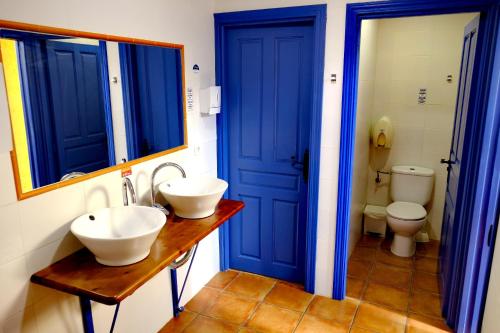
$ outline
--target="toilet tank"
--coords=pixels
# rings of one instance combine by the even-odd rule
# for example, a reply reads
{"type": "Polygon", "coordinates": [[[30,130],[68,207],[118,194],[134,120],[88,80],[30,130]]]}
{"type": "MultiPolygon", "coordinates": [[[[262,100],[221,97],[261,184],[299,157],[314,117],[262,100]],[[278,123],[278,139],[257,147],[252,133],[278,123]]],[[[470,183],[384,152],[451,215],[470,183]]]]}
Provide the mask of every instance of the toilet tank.
{"type": "Polygon", "coordinates": [[[417,203],[421,205],[425,205],[430,201],[434,182],[434,170],[427,168],[415,166],[393,166],[391,170],[391,177],[390,194],[393,201],[401,201],[417,203]]]}

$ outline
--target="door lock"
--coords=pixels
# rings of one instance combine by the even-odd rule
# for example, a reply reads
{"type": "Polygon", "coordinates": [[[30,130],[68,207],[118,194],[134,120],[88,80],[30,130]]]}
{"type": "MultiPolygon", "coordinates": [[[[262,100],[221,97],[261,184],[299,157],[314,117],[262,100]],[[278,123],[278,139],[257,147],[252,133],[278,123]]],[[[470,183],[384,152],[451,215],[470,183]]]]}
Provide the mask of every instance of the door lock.
{"type": "Polygon", "coordinates": [[[307,184],[308,179],[309,167],[309,151],[307,148],[304,152],[303,158],[302,162],[298,161],[295,156],[291,156],[291,161],[292,167],[296,168],[294,169],[302,170],[304,180],[307,184]]]}

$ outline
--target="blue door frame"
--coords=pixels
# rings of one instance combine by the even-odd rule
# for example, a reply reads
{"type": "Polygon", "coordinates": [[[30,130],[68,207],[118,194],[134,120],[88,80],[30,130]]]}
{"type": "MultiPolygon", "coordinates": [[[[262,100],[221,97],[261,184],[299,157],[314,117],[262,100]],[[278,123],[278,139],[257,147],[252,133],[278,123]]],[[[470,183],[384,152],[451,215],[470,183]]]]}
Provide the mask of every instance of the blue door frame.
{"type": "MultiPolygon", "coordinates": [[[[223,13],[214,15],[215,23],[216,80],[216,84],[222,86],[222,99],[221,112],[217,117],[217,153],[218,177],[227,180],[229,176],[228,157],[228,119],[226,115],[227,100],[224,93],[225,30],[237,26],[255,26],[266,24],[289,22],[312,22],[314,31],[314,40],[312,96],[312,110],[310,146],[310,156],[308,192],[308,202],[306,236],[305,290],[314,293],[316,253],[317,221],[319,178],[320,145],[321,139],[322,101],[324,66],[324,56],[326,21],[326,5],[314,5],[312,6],[305,6],[223,13]]],[[[229,226],[225,224],[219,228],[220,269],[225,270],[229,268],[229,226]]]]}
{"type": "Polygon", "coordinates": [[[498,134],[499,115],[496,111],[499,96],[498,85],[498,73],[493,70],[495,57],[500,58],[496,45],[500,5],[498,1],[490,0],[454,0],[438,1],[416,0],[396,0],[390,1],[347,4],[344,61],[342,110],[337,219],[334,266],[333,298],[344,299],[346,290],[347,254],[352,176],[356,115],[360,32],[362,20],[411,16],[446,14],[468,12],[481,12],[480,30],[481,40],[477,49],[480,56],[475,68],[476,76],[474,91],[473,115],[471,120],[474,143],[468,153],[466,188],[474,190],[475,195],[466,198],[461,209],[463,221],[472,221],[468,246],[466,271],[463,290],[471,291],[462,294],[459,320],[456,326],[458,331],[474,331],[480,323],[490,266],[492,249],[490,240],[490,246],[482,246],[487,237],[486,228],[492,228],[491,234],[496,229],[497,219],[491,221],[486,218],[487,214],[498,214],[498,184],[492,183],[495,167],[495,157],[498,134]]]}

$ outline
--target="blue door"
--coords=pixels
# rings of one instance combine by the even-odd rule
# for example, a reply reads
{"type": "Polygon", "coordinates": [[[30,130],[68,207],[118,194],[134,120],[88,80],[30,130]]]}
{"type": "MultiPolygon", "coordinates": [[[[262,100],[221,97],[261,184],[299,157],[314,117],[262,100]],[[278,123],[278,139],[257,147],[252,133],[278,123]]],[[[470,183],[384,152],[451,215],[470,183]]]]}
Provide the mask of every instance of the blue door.
{"type": "Polygon", "coordinates": [[[452,141],[449,159],[441,161],[448,164],[448,180],[446,193],[441,241],[440,266],[443,308],[443,312],[452,328],[458,321],[459,306],[461,298],[461,290],[465,273],[466,255],[466,248],[468,232],[467,221],[460,220],[462,196],[467,195],[467,189],[463,188],[463,177],[461,177],[461,166],[465,157],[464,141],[465,143],[471,87],[478,34],[479,16],[472,20],[465,29],[460,77],[452,141]]]}
{"type": "Polygon", "coordinates": [[[303,25],[299,26],[259,27],[232,29],[227,32],[227,49],[225,71],[225,95],[227,93],[229,126],[229,198],[245,201],[246,208],[229,225],[230,268],[237,269],[297,282],[304,282],[305,240],[307,205],[307,176],[310,129],[312,68],[312,26],[303,25]]]}
{"type": "Polygon", "coordinates": [[[52,103],[52,115],[54,124],[55,144],[57,154],[56,158],[59,170],[58,179],[68,173],[76,171],[86,173],[109,167],[108,143],[99,58],[98,51],[98,46],[59,42],[47,41],[46,45],[47,53],[50,93],[50,99],[52,103]]]}

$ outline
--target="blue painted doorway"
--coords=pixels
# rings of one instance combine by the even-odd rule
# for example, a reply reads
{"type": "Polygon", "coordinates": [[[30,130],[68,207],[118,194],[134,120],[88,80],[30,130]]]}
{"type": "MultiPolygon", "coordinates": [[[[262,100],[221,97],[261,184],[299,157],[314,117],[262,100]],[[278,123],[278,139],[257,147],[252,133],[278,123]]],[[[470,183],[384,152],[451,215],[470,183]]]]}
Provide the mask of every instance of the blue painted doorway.
{"type": "Polygon", "coordinates": [[[307,208],[307,195],[311,102],[312,60],[312,26],[308,25],[288,26],[253,27],[232,29],[227,32],[227,53],[226,90],[229,114],[229,198],[244,201],[246,205],[245,210],[230,223],[230,267],[237,269],[300,283],[304,283],[305,236],[307,208]]]}
{"type": "MultiPolygon", "coordinates": [[[[445,259],[441,261],[455,281],[454,296],[445,298],[443,310],[449,325],[459,332],[474,332],[480,330],[481,321],[494,242],[494,236],[498,218],[488,219],[482,216],[498,214],[498,194],[496,184],[492,183],[497,139],[499,124],[498,103],[498,71],[495,71],[499,57],[497,39],[499,30],[500,4],[494,0],[451,0],[436,2],[421,0],[393,0],[389,1],[347,4],[346,17],[341,136],[338,200],[333,293],[334,298],[341,299],[345,297],[345,289],[347,265],[347,244],[349,233],[349,214],[352,173],[353,151],[358,77],[360,30],[362,20],[370,19],[471,12],[479,12],[480,14],[473,74],[469,93],[466,130],[456,138],[465,135],[466,139],[459,154],[462,158],[459,165],[461,171],[458,183],[460,199],[460,209],[454,209],[453,223],[457,226],[453,232],[447,234],[444,243],[450,244],[452,249],[459,249],[461,257],[455,256],[451,265],[445,259]]],[[[440,254],[445,257],[449,248],[440,254]]],[[[460,133],[465,128],[459,125],[460,133]]],[[[457,180],[454,174],[452,182],[457,180]]]]}
{"type": "Polygon", "coordinates": [[[102,83],[99,52],[98,46],[63,42],[47,41],[46,46],[50,99],[52,103],[52,116],[54,123],[54,139],[59,173],[54,181],[58,181],[63,175],[72,172],[83,172],[88,173],[111,166],[108,151],[108,139],[103,98],[102,83]]]}

